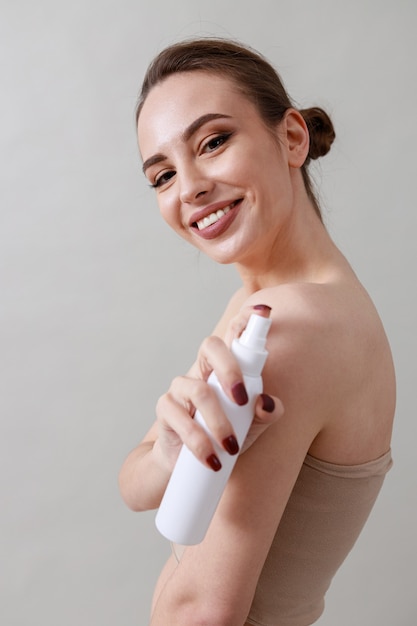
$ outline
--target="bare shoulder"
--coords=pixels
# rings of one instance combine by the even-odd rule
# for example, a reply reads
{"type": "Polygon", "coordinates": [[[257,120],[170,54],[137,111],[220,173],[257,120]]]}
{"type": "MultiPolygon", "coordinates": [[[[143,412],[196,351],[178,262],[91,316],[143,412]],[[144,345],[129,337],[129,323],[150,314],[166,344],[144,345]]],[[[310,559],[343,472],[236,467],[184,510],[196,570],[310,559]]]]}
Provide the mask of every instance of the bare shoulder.
{"type": "Polygon", "coordinates": [[[294,420],[300,420],[300,428],[306,427],[305,420],[313,421],[312,433],[317,432],[309,449],[310,453],[327,460],[342,463],[364,462],[384,453],[389,446],[395,405],[395,377],[390,348],[381,320],[370,298],[357,280],[348,280],[333,283],[317,284],[301,283],[282,285],[253,294],[246,303],[253,304],[260,301],[271,306],[273,323],[268,343],[270,353],[264,375],[265,387],[280,397],[294,420]]]}

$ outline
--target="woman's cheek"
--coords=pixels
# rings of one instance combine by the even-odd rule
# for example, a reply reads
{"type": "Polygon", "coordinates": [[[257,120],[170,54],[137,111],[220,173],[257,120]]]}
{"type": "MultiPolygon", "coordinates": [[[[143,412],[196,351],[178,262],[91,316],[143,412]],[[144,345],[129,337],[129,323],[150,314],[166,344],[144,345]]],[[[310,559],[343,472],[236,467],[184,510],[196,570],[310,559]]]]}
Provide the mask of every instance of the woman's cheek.
{"type": "Polygon", "coordinates": [[[184,224],[181,212],[181,207],[180,203],[176,201],[175,197],[169,199],[168,195],[159,201],[159,207],[161,216],[169,227],[182,237],[187,239],[188,235],[188,227],[184,224]]]}
{"type": "Polygon", "coordinates": [[[170,191],[171,190],[167,190],[160,194],[158,198],[158,204],[161,216],[164,220],[171,228],[175,228],[175,223],[176,213],[178,213],[178,220],[179,218],[179,209],[176,209],[177,202],[175,203],[173,195],[170,191]]]}

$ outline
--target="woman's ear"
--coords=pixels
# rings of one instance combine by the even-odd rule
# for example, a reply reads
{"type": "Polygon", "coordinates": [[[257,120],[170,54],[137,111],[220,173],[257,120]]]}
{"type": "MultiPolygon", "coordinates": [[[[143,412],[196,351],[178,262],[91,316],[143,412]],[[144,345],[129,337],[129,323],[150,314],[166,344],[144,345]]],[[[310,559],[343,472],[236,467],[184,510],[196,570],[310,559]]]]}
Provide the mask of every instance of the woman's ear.
{"type": "Polygon", "coordinates": [[[287,110],[281,123],[281,127],[282,137],[287,147],[288,155],[288,162],[291,167],[297,168],[301,168],[305,161],[308,155],[310,139],[306,123],[300,112],[291,108],[287,110]]]}

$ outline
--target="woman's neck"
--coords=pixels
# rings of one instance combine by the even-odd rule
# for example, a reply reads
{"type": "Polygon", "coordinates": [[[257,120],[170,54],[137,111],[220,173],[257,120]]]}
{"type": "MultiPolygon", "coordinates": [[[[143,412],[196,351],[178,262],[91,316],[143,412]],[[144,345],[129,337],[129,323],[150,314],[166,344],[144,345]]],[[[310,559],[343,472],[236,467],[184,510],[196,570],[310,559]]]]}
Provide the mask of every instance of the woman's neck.
{"type": "Polygon", "coordinates": [[[294,209],[285,224],[278,228],[277,232],[271,231],[259,250],[249,258],[240,263],[236,263],[236,267],[241,277],[245,291],[250,293],[279,284],[294,282],[309,282],[324,283],[334,280],[341,272],[349,267],[346,260],[337,248],[316,213],[309,200],[305,200],[294,209]]]}

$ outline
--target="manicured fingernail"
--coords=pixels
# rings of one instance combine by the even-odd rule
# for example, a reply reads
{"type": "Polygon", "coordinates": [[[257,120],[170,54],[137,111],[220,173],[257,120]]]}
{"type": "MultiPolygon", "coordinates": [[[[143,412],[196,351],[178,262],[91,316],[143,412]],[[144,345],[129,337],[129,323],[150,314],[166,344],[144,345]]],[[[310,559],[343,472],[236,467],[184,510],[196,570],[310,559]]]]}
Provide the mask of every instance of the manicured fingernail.
{"type": "Polygon", "coordinates": [[[232,395],[236,403],[240,406],[247,404],[248,400],[248,396],[244,385],[241,381],[240,383],[236,383],[231,389],[232,395]]]}
{"type": "Polygon", "coordinates": [[[264,411],[271,413],[274,411],[275,407],[275,403],[273,399],[273,398],[266,394],[261,394],[262,402],[262,407],[264,411]]]}
{"type": "Polygon", "coordinates": [[[227,452],[231,455],[236,455],[239,451],[239,446],[236,438],[232,435],[223,440],[223,446],[227,452]]]}
{"type": "Polygon", "coordinates": [[[216,472],[220,470],[222,466],[220,461],[216,455],[215,454],[211,454],[206,460],[209,466],[216,472]]]}
{"type": "Polygon", "coordinates": [[[260,305],[255,305],[252,307],[256,310],[261,310],[266,312],[266,311],[270,312],[272,310],[270,306],[262,304],[258,304],[260,305]]]}

